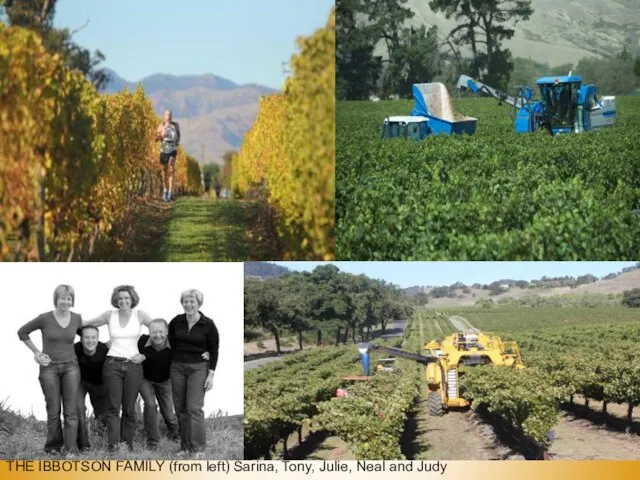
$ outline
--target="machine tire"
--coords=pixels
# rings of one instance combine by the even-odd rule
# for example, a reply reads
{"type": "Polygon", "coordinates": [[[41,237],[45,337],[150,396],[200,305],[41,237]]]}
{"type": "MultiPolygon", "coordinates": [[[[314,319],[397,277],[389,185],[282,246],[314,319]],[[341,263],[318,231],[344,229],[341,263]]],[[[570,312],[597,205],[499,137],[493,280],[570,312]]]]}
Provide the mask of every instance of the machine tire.
{"type": "Polygon", "coordinates": [[[440,393],[432,391],[428,395],[428,408],[430,416],[442,416],[444,413],[444,411],[440,395],[440,393]]]}

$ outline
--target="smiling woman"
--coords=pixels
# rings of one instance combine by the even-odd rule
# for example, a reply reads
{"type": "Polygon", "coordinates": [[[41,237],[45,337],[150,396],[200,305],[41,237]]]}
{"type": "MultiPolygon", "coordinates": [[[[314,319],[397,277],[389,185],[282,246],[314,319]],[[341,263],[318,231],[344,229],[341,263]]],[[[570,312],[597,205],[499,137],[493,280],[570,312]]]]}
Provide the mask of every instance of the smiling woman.
{"type": "Polygon", "coordinates": [[[78,420],[76,406],[76,398],[80,377],[80,371],[74,348],[74,339],[77,331],[82,325],[81,316],[69,310],[75,304],[75,292],[70,285],[60,285],[55,289],[53,297],[55,309],[39,316],[21,327],[18,331],[18,336],[34,354],[35,361],[40,365],[39,380],[46,401],[47,419],[47,437],[44,449],[48,453],[54,453],[64,449],[69,454],[77,453],[77,438],[78,420]],[[41,330],[43,339],[43,348],[40,352],[28,335],[35,330],[41,330]],[[61,400],[64,413],[64,432],[60,421],[61,400]]]}
{"type": "Polygon", "coordinates": [[[82,322],[86,325],[99,326],[107,324],[112,344],[103,367],[103,380],[107,390],[107,428],[109,443],[109,449],[113,452],[121,441],[127,442],[129,449],[133,450],[133,441],[135,430],[135,404],[143,379],[142,361],[144,357],[138,350],[138,341],[140,337],[142,325],[148,326],[151,320],[148,314],[135,308],[138,304],[140,299],[133,286],[123,285],[115,288],[112,293],[111,304],[118,309],[107,311],[94,319],[82,322]],[[122,408],[122,422],[119,416],[122,408]]]}
{"type": "Polygon", "coordinates": [[[203,409],[205,392],[213,387],[213,378],[218,358],[219,342],[219,334],[214,322],[199,311],[203,301],[203,295],[199,290],[191,289],[181,293],[181,302],[185,313],[175,317],[169,324],[169,340],[172,346],[171,380],[176,411],[179,418],[181,443],[182,450],[190,452],[202,452],[206,444],[206,435],[203,409]],[[209,361],[202,360],[205,353],[209,353],[209,361]]]}
{"type": "Polygon", "coordinates": [[[181,459],[198,458],[222,460],[243,458],[243,378],[242,347],[243,265],[239,263],[146,263],[142,269],[139,264],[117,263],[0,263],[0,291],[7,300],[0,328],[0,362],[3,366],[0,387],[0,459],[60,459],[72,451],[77,459],[181,459]],[[200,310],[204,297],[208,297],[209,307],[205,316],[200,310]],[[179,313],[170,330],[178,340],[171,344],[169,322],[179,313]],[[206,389],[225,393],[219,395],[205,394],[206,389]],[[172,373],[177,382],[175,404],[172,373]],[[40,385],[36,381],[36,369],[40,370],[40,385]],[[179,423],[183,420],[182,447],[179,423]],[[194,454],[184,453],[185,448],[194,450],[194,454]],[[225,339],[218,349],[218,337],[225,339]],[[64,405],[64,423],[61,417],[64,405]]]}

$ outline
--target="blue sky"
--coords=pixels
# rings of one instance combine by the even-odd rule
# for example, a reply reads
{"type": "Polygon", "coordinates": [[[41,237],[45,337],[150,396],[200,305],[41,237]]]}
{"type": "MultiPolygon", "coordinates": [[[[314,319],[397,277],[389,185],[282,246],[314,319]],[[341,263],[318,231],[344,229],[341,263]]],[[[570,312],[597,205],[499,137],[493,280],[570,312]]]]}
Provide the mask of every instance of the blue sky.
{"type": "MultiPolygon", "coordinates": [[[[576,276],[590,273],[598,277],[617,272],[628,266],[633,266],[637,262],[326,262],[335,264],[341,271],[356,274],[364,274],[372,278],[386,280],[402,287],[435,285],[439,286],[450,285],[458,281],[468,284],[478,283],[487,284],[500,279],[529,280],[539,279],[543,276],[553,277],[569,275],[576,276]]],[[[270,262],[298,271],[310,271],[323,262],[270,262]]]]}
{"type": "Polygon", "coordinates": [[[240,84],[257,83],[279,89],[285,83],[281,64],[298,51],[295,40],[300,35],[306,36],[326,24],[333,0],[116,0],[106,1],[84,0],[57,0],[54,27],[66,27],[73,31],[81,27],[89,20],[89,24],[73,36],[76,43],[93,51],[99,48],[106,57],[105,65],[127,80],[138,81],[152,73],[167,73],[177,75],[212,73],[240,84]]]}

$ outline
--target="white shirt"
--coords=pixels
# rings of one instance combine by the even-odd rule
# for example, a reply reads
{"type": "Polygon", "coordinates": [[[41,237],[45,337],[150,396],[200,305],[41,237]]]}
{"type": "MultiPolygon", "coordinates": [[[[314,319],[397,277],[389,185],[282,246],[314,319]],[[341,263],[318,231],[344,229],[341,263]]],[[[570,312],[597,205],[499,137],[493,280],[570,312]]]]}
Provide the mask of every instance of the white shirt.
{"type": "Polygon", "coordinates": [[[141,334],[141,325],[137,309],[133,309],[129,320],[124,328],[120,327],[119,314],[118,309],[112,311],[108,324],[109,333],[111,342],[111,348],[106,356],[130,358],[139,353],[137,344],[141,334]]]}

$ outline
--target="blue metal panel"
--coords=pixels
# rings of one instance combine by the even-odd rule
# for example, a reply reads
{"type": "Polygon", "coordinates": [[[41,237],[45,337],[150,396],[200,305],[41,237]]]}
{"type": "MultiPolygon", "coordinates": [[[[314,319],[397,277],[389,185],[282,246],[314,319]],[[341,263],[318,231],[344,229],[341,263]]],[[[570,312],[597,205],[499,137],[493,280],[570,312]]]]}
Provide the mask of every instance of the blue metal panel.
{"type": "Polygon", "coordinates": [[[516,117],[515,125],[515,129],[516,133],[527,133],[531,131],[531,117],[530,113],[527,108],[522,108],[524,109],[519,110],[516,117]]]}
{"type": "Polygon", "coordinates": [[[412,92],[414,99],[414,109],[409,113],[413,116],[429,116],[429,113],[426,101],[417,85],[414,84],[412,87],[412,92]]]}
{"type": "Polygon", "coordinates": [[[428,126],[431,134],[436,134],[443,133],[448,135],[453,134],[460,134],[464,133],[468,134],[472,134],[476,131],[477,120],[466,120],[454,122],[450,122],[441,118],[431,116],[427,116],[429,120],[428,126]]]}
{"type": "Polygon", "coordinates": [[[582,77],[575,75],[570,76],[565,76],[545,77],[539,78],[536,82],[537,85],[546,84],[565,83],[582,82],[582,77]]]}

